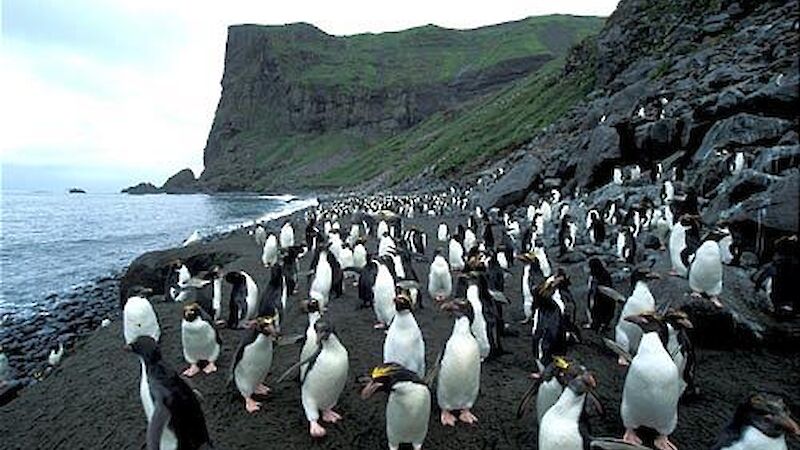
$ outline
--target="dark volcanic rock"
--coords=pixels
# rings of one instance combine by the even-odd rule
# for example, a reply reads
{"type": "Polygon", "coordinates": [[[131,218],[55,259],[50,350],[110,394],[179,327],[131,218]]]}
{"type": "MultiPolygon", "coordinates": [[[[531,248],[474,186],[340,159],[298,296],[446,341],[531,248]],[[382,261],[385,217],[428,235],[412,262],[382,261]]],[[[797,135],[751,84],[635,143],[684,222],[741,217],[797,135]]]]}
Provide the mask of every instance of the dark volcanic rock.
{"type": "Polygon", "coordinates": [[[482,197],[481,202],[482,206],[486,209],[494,207],[503,208],[509,205],[517,203],[523,200],[541,178],[542,168],[542,163],[538,158],[527,154],[523,159],[517,162],[513,163],[513,168],[491,187],[487,193],[482,197]]]}
{"type": "Polygon", "coordinates": [[[695,162],[705,161],[717,151],[749,145],[768,144],[772,142],[776,142],[788,131],[794,127],[791,121],[773,117],[763,117],[745,113],[741,113],[727,119],[722,120],[713,125],[704,138],[693,158],[695,162]]]}
{"type": "Polygon", "coordinates": [[[122,190],[121,192],[134,195],[153,194],[157,194],[162,192],[161,190],[151,183],[147,182],[143,182],[133,186],[129,187],[122,190]]]}
{"type": "Polygon", "coordinates": [[[605,125],[601,125],[594,128],[590,134],[588,146],[584,151],[576,152],[571,163],[576,165],[575,177],[582,186],[595,186],[610,179],[614,164],[622,157],[620,146],[620,137],[616,129],[605,125]]]}
{"type": "Polygon", "coordinates": [[[197,193],[197,183],[193,172],[188,168],[180,171],[168,178],[167,180],[161,188],[162,191],[171,194],[176,194],[197,193]]]}

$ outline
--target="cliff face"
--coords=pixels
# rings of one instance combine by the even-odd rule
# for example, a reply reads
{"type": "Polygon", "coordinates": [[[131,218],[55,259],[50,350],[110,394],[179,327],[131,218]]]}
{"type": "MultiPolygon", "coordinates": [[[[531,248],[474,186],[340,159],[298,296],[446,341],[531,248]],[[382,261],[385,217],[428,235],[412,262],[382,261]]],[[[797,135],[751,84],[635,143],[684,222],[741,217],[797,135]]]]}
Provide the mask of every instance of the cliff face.
{"type": "Polygon", "coordinates": [[[437,112],[445,111],[494,91],[536,71],[549,61],[563,56],[569,47],[602,25],[602,19],[552,16],[463,31],[428,26],[395,33],[368,34],[345,37],[330,36],[310,25],[298,24],[276,27],[245,25],[229,27],[221,97],[204,153],[205,170],[200,179],[205,188],[215,190],[296,188],[315,185],[315,178],[396,133],[410,128],[437,112]]]}

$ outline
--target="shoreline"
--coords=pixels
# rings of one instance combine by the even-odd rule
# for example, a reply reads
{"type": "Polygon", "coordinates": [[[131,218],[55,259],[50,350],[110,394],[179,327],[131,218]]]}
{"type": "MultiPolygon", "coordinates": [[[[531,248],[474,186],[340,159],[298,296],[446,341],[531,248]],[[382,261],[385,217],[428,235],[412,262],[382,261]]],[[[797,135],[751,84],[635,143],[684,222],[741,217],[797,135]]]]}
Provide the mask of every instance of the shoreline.
{"type": "MultiPolygon", "coordinates": [[[[7,312],[0,317],[0,348],[8,356],[10,365],[10,380],[0,387],[0,408],[24,394],[24,389],[45,379],[58,367],[51,367],[47,359],[51,350],[56,350],[60,342],[64,347],[64,359],[80,348],[85,340],[103,327],[104,319],[114,323],[121,317],[122,286],[127,273],[137,260],[148,254],[180,251],[184,249],[217,243],[239,233],[245,233],[257,223],[267,224],[301,214],[313,205],[265,219],[268,213],[235,225],[216,225],[213,233],[202,236],[202,242],[185,247],[180,245],[147,251],[136,256],[124,267],[96,276],[60,292],[52,292],[44,295],[42,301],[28,306],[23,313],[7,312]]],[[[301,197],[285,194],[287,204],[297,200],[316,200],[316,197],[301,197]]],[[[273,198],[281,195],[268,195],[273,198]]]]}

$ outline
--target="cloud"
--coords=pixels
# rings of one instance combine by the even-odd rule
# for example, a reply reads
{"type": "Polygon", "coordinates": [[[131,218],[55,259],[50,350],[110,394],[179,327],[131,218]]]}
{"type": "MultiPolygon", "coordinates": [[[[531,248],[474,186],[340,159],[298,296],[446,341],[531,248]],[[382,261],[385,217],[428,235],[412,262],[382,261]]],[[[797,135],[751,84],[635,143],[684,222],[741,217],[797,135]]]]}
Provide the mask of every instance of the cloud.
{"type": "Polygon", "coordinates": [[[199,174],[202,170],[202,153],[219,97],[228,25],[239,23],[281,24],[302,21],[312,23],[331,34],[391,31],[432,23],[455,28],[468,28],[546,13],[609,14],[617,2],[563,0],[557,3],[508,0],[452,6],[451,2],[411,0],[404,2],[381,2],[354,0],[340,2],[297,0],[291,2],[243,1],[213,2],[191,2],[140,0],[101,1],[97,0],[3,0],[2,5],[3,38],[0,79],[4,105],[0,118],[4,124],[0,161],[16,168],[14,173],[43,174],[40,181],[58,190],[63,177],[50,176],[58,168],[75,179],[90,180],[93,173],[102,174],[105,184],[110,174],[118,174],[119,188],[130,181],[130,174],[150,174],[145,178],[158,184],[185,166],[199,174]]]}

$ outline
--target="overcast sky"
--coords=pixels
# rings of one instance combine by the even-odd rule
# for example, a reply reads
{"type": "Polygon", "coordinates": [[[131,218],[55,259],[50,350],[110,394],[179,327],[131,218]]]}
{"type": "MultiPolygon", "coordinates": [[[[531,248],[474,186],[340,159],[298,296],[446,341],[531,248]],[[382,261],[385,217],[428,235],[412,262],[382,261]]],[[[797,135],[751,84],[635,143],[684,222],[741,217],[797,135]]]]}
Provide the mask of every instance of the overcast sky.
{"type": "Polygon", "coordinates": [[[198,175],[202,170],[202,153],[219,96],[227,25],[242,23],[279,24],[306,21],[331,34],[342,35],[370,32],[394,31],[430,23],[452,28],[470,28],[533,16],[554,13],[609,16],[618,0],[594,0],[457,2],[426,0],[384,1],[367,0],[211,1],[121,0],[2,0],[2,49],[0,79],[2,86],[2,129],[0,149],[3,188],[57,190],[76,185],[95,191],[113,192],[144,179],[160,185],[168,176],[188,166],[198,175]]]}

